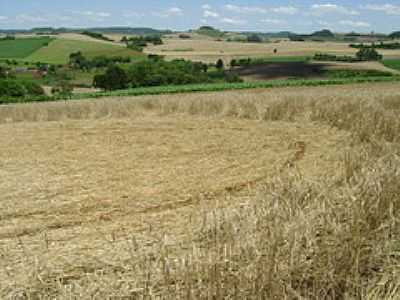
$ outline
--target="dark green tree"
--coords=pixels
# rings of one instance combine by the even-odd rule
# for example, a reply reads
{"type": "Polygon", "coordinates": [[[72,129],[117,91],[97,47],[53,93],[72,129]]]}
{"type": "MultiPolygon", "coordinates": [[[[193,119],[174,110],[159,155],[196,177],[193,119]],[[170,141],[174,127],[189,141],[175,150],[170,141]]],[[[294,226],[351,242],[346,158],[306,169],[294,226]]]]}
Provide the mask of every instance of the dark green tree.
{"type": "Polygon", "coordinates": [[[115,65],[112,65],[107,68],[105,74],[101,75],[96,75],[94,79],[93,85],[98,88],[100,88],[106,90],[114,90],[123,89],[127,88],[128,84],[128,78],[126,72],[121,68],[115,65]]]}
{"type": "Polygon", "coordinates": [[[382,55],[381,55],[373,48],[369,48],[363,47],[365,48],[361,48],[356,54],[357,59],[358,59],[361,61],[375,61],[380,60],[382,59],[382,55]]]}
{"type": "Polygon", "coordinates": [[[219,59],[216,64],[216,68],[219,70],[223,70],[224,68],[224,63],[222,59],[219,59]]]}
{"type": "Polygon", "coordinates": [[[4,79],[7,78],[7,73],[6,68],[5,68],[1,66],[0,67],[0,79],[4,79]]]}
{"type": "Polygon", "coordinates": [[[248,42],[256,43],[260,43],[262,42],[262,38],[258,35],[256,34],[252,34],[248,36],[247,39],[248,42]]]}

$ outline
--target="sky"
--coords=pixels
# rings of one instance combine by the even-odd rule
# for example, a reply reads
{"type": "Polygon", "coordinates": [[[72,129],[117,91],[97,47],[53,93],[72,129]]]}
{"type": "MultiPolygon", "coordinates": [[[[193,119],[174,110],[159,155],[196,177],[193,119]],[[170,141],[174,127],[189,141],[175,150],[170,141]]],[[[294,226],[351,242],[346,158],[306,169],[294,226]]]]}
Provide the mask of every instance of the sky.
{"type": "Polygon", "coordinates": [[[224,1],[218,0],[200,1],[182,0],[168,1],[150,0],[146,1],[124,0],[70,0],[66,1],[54,0],[0,0],[0,29],[28,29],[34,27],[103,27],[114,26],[151,27],[161,29],[182,30],[193,29],[203,25],[209,25],[223,30],[244,31],[261,31],[265,32],[288,31],[304,33],[322,29],[328,29],[338,32],[373,32],[389,33],[400,29],[400,0],[374,1],[337,0],[325,1],[302,0],[294,1],[268,1],[252,0],[224,1]]]}

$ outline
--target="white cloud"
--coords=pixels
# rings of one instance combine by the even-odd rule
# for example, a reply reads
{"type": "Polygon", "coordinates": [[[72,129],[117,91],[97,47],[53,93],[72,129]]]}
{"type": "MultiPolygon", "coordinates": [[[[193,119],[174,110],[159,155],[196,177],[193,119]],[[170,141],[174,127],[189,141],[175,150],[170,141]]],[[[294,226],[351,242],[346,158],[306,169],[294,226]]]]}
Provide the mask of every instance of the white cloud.
{"type": "Polygon", "coordinates": [[[171,15],[183,15],[183,10],[181,8],[175,7],[171,7],[173,8],[170,8],[166,11],[171,15]]]}
{"type": "Polygon", "coordinates": [[[364,8],[368,10],[384,12],[385,13],[388,15],[400,15],[400,5],[386,4],[382,4],[384,5],[366,5],[364,8]]]}
{"type": "Polygon", "coordinates": [[[272,12],[282,14],[293,15],[297,13],[298,11],[298,9],[292,6],[280,6],[282,7],[278,7],[272,8],[272,12]]]}
{"type": "Polygon", "coordinates": [[[227,17],[225,17],[221,19],[220,22],[223,23],[234,25],[243,25],[247,23],[247,21],[245,20],[229,18],[227,17]]]}
{"type": "Polygon", "coordinates": [[[183,11],[181,8],[177,7],[172,7],[164,11],[160,12],[153,13],[154,16],[166,18],[171,17],[183,16],[183,11]]]}
{"type": "Polygon", "coordinates": [[[265,14],[270,12],[274,13],[292,15],[296,14],[298,11],[298,9],[292,6],[283,6],[270,8],[266,8],[254,6],[240,6],[229,4],[228,4],[224,6],[226,10],[237,13],[252,13],[265,14]]]}
{"type": "Polygon", "coordinates": [[[62,21],[71,21],[73,18],[69,16],[62,15],[58,15],[57,17],[56,15],[56,18],[62,21]]]}
{"type": "Polygon", "coordinates": [[[124,17],[128,18],[143,17],[145,16],[145,14],[136,12],[124,12],[123,15],[124,17]]]}
{"type": "Polygon", "coordinates": [[[360,28],[366,28],[371,27],[371,24],[367,23],[368,22],[358,21],[347,20],[343,20],[339,22],[341,25],[353,27],[360,28]]]}
{"type": "Polygon", "coordinates": [[[15,19],[17,23],[43,23],[48,22],[48,19],[42,18],[44,17],[30,15],[28,14],[20,14],[16,16],[15,19]]]}
{"type": "Polygon", "coordinates": [[[205,10],[203,13],[203,17],[206,18],[218,18],[219,16],[220,15],[216,12],[209,10],[205,10]]]}
{"type": "Polygon", "coordinates": [[[9,18],[5,16],[0,16],[0,20],[6,20],[9,18]]]}
{"type": "Polygon", "coordinates": [[[278,19],[262,19],[261,22],[275,25],[283,25],[287,24],[287,21],[278,19]]]}
{"type": "Polygon", "coordinates": [[[315,4],[311,6],[311,12],[313,15],[320,16],[327,14],[333,14],[352,15],[357,15],[361,14],[358,11],[350,9],[347,8],[336,4],[326,3],[328,4],[315,4]]]}
{"type": "Polygon", "coordinates": [[[268,11],[267,9],[259,7],[240,6],[229,4],[228,4],[223,7],[226,9],[226,10],[237,13],[267,13],[268,11]]]}
{"type": "Polygon", "coordinates": [[[85,11],[81,12],[78,12],[78,14],[85,15],[85,16],[98,17],[104,18],[105,17],[110,17],[111,15],[110,13],[104,12],[85,11]]]}
{"type": "Polygon", "coordinates": [[[213,8],[208,4],[204,4],[203,6],[202,4],[202,9],[205,10],[210,10],[213,8]]]}
{"type": "Polygon", "coordinates": [[[333,27],[333,24],[329,22],[321,20],[317,20],[319,21],[316,21],[316,24],[326,27],[326,28],[333,27]]]}

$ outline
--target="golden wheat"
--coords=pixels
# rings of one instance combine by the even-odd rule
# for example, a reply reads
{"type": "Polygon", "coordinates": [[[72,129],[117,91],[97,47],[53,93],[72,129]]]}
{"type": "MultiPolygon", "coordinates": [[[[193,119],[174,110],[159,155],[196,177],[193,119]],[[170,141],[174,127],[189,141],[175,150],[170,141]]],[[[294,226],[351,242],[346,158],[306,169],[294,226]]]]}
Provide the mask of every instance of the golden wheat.
{"type": "Polygon", "coordinates": [[[0,294],[3,298],[44,299],[397,299],[400,285],[399,237],[400,153],[399,84],[392,83],[330,87],[300,88],[146,97],[0,106],[1,183],[0,294]]]}

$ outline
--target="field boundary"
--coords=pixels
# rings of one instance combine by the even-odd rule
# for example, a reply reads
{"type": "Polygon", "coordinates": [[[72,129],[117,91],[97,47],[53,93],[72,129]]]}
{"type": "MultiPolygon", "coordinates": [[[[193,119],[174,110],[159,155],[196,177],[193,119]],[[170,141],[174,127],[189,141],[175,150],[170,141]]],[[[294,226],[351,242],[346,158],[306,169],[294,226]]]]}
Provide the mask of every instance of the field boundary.
{"type": "Polygon", "coordinates": [[[14,98],[0,98],[0,104],[13,104],[20,103],[43,102],[64,101],[92,99],[107,97],[121,97],[132,96],[130,97],[149,95],[176,94],[203,92],[216,92],[234,90],[239,90],[265,88],[299,87],[302,86],[309,87],[316,86],[335,85],[358,84],[377,82],[396,82],[400,81],[400,76],[392,76],[390,77],[366,77],[323,79],[297,80],[275,80],[259,82],[225,83],[221,83],[199,84],[146,87],[106,92],[86,93],[75,94],[69,97],[58,96],[44,97],[14,98]]]}

